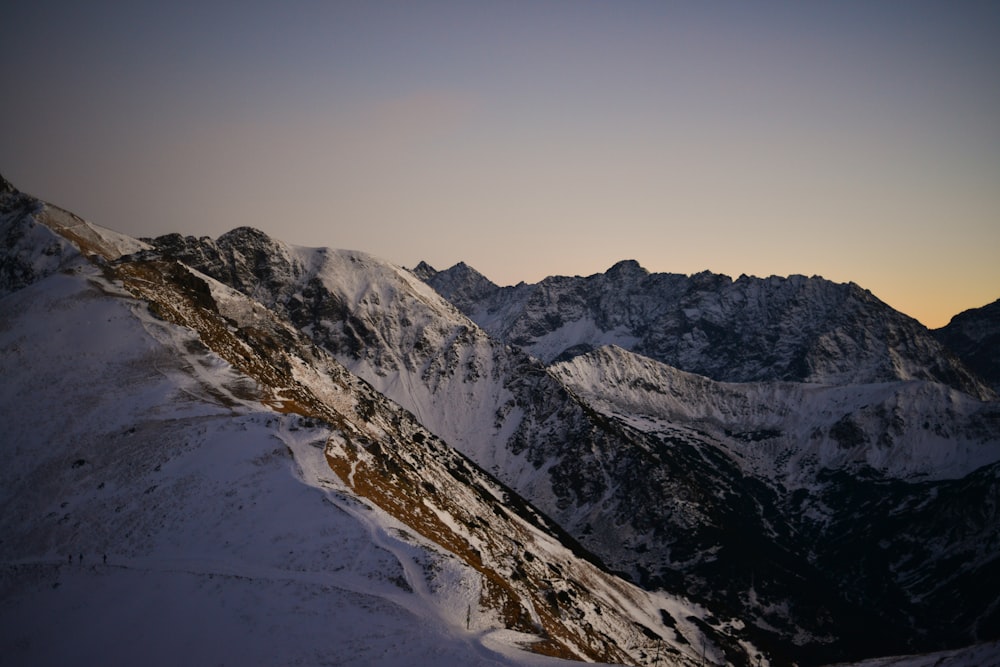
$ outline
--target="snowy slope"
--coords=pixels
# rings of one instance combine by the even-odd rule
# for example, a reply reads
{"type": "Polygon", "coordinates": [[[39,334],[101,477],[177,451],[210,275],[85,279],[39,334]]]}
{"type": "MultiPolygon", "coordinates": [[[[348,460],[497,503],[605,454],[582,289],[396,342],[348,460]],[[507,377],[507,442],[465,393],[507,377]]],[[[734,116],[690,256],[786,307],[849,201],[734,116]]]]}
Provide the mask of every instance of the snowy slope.
{"type": "Polygon", "coordinates": [[[985,465],[1000,461],[1000,425],[996,420],[996,403],[984,402],[940,383],[916,381],[840,386],[793,383],[722,383],[678,370],[614,345],[551,366],[552,372],[592,406],[646,431],[679,423],[714,437],[752,474],[767,477],[791,489],[810,485],[822,469],[854,469],[864,466],[889,477],[914,480],[960,478],[985,465]]]}
{"type": "Polygon", "coordinates": [[[270,238],[256,230],[240,228],[213,240],[173,235],[152,240],[159,252],[185,263],[256,298],[283,315],[316,343],[386,396],[413,413],[424,426],[550,512],[556,507],[545,473],[529,462],[523,448],[516,453],[507,444],[517,433],[524,433],[525,413],[533,410],[534,385],[547,382],[552,391],[558,388],[538,362],[494,340],[410,272],[361,252],[297,247],[270,238]]]}
{"type": "Polygon", "coordinates": [[[342,491],[322,457],[327,429],[305,427],[298,417],[278,414],[245,397],[254,385],[207,350],[191,354],[196,339],[190,332],[156,321],[92,272],[51,277],[0,301],[4,325],[0,340],[4,466],[2,471],[3,517],[0,664],[176,664],[194,657],[205,663],[283,664],[514,664],[443,621],[443,606],[454,601],[430,598],[408,583],[408,570],[432,566],[455,585],[472,583],[437,553],[394,538],[393,521],[376,515],[342,491]]]}
{"type": "Polygon", "coordinates": [[[0,299],[1,417],[9,427],[3,446],[2,500],[0,664],[175,663],[189,660],[259,664],[550,664],[555,656],[644,664],[669,657],[671,664],[696,664],[704,654],[719,663],[757,658],[736,621],[716,619],[705,609],[676,596],[644,591],[610,574],[539,513],[305,339],[259,302],[148,250],[112,263],[71,261],[0,299]]]}
{"type": "Polygon", "coordinates": [[[3,514],[1,619],[19,632],[0,635],[0,652],[60,661],[71,654],[42,620],[54,613],[72,622],[62,631],[96,656],[115,635],[93,620],[91,600],[98,600],[138,641],[116,645],[124,662],[139,662],[149,646],[176,658],[183,649],[147,628],[174,626],[183,643],[211,660],[359,664],[542,664],[552,656],[636,664],[813,664],[968,643],[997,636],[1000,479],[996,404],[928,345],[921,334],[851,289],[805,278],[766,281],[652,276],[628,261],[599,278],[545,280],[543,304],[536,285],[500,289],[467,266],[439,273],[424,265],[411,272],[364,253],[292,246],[245,227],[214,239],[172,235],[145,242],[130,240],[3,186],[0,205],[0,364],[4,379],[0,417],[15,426],[3,452],[17,464],[0,474],[3,514]],[[717,383],[627,351],[666,343],[644,317],[672,317],[657,300],[672,279],[683,288],[687,355],[710,365],[736,363],[740,373],[772,373],[820,338],[827,361],[809,367],[830,386],[789,382],[717,383]],[[489,334],[422,281],[448,279],[455,295],[481,304],[470,315],[490,330],[517,321],[533,354],[560,360],[550,366],[489,334]],[[779,323],[778,339],[727,339],[712,327],[737,312],[779,323]],[[773,346],[775,356],[735,355],[744,344],[773,346]]]}
{"type": "MultiPolygon", "coordinates": [[[[966,591],[977,574],[989,573],[992,527],[977,537],[946,536],[956,513],[933,497],[961,494],[960,508],[991,504],[997,491],[988,472],[971,480],[967,489],[919,486],[918,480],[950,480],[996,460],[995,406],[940,383],[896,380],[852,386],[849,378],[870,376],[867,353],[834,361],[847,369],[835,387],[790,383],[722,384],[686,375],[654,362],[649,374],[625,352],[584,372],[594,391],[561,372],[573,362],[546,367],[515,347],[496,341],[414,278],[442,275],[423,265],[411,273],[363,253],[290,247],[255,230],[237,229],[215,240],[173,236],[153,240],[158,251],[260,298],[378,390],[410,411],[428,428],[531,501],[603,561],[643,585],[692,596],[708,608],[739,609],[752,633],[806,664],[818,664],[834,657],[898,652],[935,625],[928,610],[955,591],[939,584],[920,604],[905,601],[945,556],[971,559],[969,567],[947,566],[966,591]],[[851,529],[867,539],[885,529],[887,553],[910,547],[915,533],[884,519],[883,514],[919,517],[921,539],[941,546],[921,567],[899,566],[882,558],[855,557],[856,569],[847,560],[851,529]],[[864,507],[872,493],[883,497],[876,513],[864,507]],[[891,582],[891,596],[879,592],[878,578],[891,582]],[[674,403],[660,400],[676,390],[674,403]]],[[[951,645],[974,640],[993,603],[983,599],[932,632],[951,645]]],[[[572,333],[565,341],[630,340],[631,333],[596,319],[566,320],[539,340],[572,333]]],[[[612,273],[608,303],[646,273],[626,262],[612,273]]],[[[467,267],[460,274],[446,273],[466,295],[489,294],[490,283],[467,267]]],[[[573,278],[546,282],[553,297],[574,293],[573,278]]],[[[813,308],[805,298],[786,328],[789,334],[813,308]]],[[[822,283],[792,281],[781,289],[825,289],[822,283]]],[[[527,285],[502,292],[514,308],[527,285]]],[[[708,275],[700,277],[699,290],[715,285],[708,275]]],[[[991,527],[989,511],[973,524],[991,527]]]]}

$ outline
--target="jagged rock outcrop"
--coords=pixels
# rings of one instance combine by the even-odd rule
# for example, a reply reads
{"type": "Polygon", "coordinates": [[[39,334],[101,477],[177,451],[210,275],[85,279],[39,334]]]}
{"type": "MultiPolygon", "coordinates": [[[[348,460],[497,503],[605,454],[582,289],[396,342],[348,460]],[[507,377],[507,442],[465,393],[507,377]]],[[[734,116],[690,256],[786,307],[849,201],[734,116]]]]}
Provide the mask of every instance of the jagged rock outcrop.
{"type": "MultiPolygon", "coordinates": [[[[610,567],[648,587],[664,587],[747,619],[752,638],[804,663],[934,646],[982,638],[978,628],[992,626],[982,609],[943,626],[929,611],[964,593],[945,586],[919,604],[909,578],[958,569],[933,556],[924,560],[925,570],[901,568],[897,577],[884,558],[861,558],[849,566],[841,548],[853,528],[870,536],[884,529],[882,514],[855,511],[843,522],[835,511],[887,490],[883,507],[916,507],[977,467],[997,460],[997,427],[988,404],[940,383],[953,364],[958,385],[973,393],[989,394],[947,354],[921,364],[942,350],[922,329],[855,286],[803,278],[733,281],[721,276],[651,276],[634,262],[622,262],[602,277],[549,279],[536,286],[497,287],[465,264],[440,274],[424,263],[410,273],[362,253],[290,247],[253,230],[236,230],[215,240],[164,236],[151,242],[159,251],[260,299],[379,390],[413,413],[436,436],[453,445],[534,503],[610,567]],[[682,350],[686,359],[724,375],[731,362],[738,376],[796,377],[794,359],[803,355],[831,386],[825,389],[791,381],[725,385],[665,367],[653,374],[641,373],[625,351],[601,358],[600,344],[621,343],[682,350]],[[603,395],[563,374],[573,362],[592,367],[598,361],[622,383],[605,382],[603,395]],[[508,341],[491,336],[416,278],[442,286],[470,316],[508,341]],[[647,394],[633,403],[623,402],[638,386],[647,394]],[[676,402],[669,410],[656,401],[673,392],[676,402]]],[[[980,545],[951,536],[944,552],[965,554],[980,545]]],[[[900,553],[912,536],[899,532],[886,547],[900,553]]],[[[927,534],[948,533],[947,520],[927,520],[927,534]]],[[[961,575],[990,577],[990,563],[979,563],[961,575]]],[[[977,501],[993,497],[987,484],[977,501]]]]}
{"type": "Polygon", "coordinates": [[[741,382],[781,380],[841,385],[916,379],[939,381],[981,398],[993,393],[940,345],[921,324],[887,306],[857,284],[836,284],[821,278],[800,276],[760,278],[742,276],[736,280],[707,272],[690,276],[647,272],[632,260],[620,262],[604,273],[585,277],[550,277],[536,284],[489,288],[484,279],[464,265],[427,275],[426,281],[494,336],[523,348],[546,363],[570,358],[606,344],[615,344],[675,367],[722,381],[741,382]]]}
{"type": "Polygon", "coordinates": [[[363,253],[291,246],[245,226],[214,239],[167,235],[143,245],[0,185],[0,225],[9,242],[0,269],[9,293],[68,269],[84,271],[111,292],[124,287],[160,320],[195,331],[202,346],[240,371],[224,385],[197,388],[225,404],[253,400],[280,412],[298,413],[325,429],[327,463],[343,485],[454,553],[487,581],[484,590],[509,627],[545,634],[549,652],[606,660],[652,662],[663,638],[681,661],[697,659],[692,643],[708,642],[718,660],[754,664],[747,642],[766,648],[772,664],[804,664],[954,646],[1000,636],[998,538],[1000,411],[991,393],[917,323],[891,310],[862,288],[799,276],[766,279],[650,274],[633,261],[620,262],[605,274],[500,288],[464,263],[441,273],[423,263],[411,272],[363,253]],[[645,610],[662,603],[660,618],[592,611],[622,594],[645,610]],[[617,571],[646,591],[608,576],[617,571]]]}
{"type": "MultiPolygon", "coordinates": [[[[66,224],[58,217],[33,219],[33,229],[46,243],[61,239],[74,249],[74,270],[47,274],[0,299],[2,365],[18,383],[4,386],[2,413],[15,441],[5,443],[4,500],[18,511],[6,515],[0,550],[6,565],[36,564],[57,572],[67,550],[114,544],[113,559],[126,551],[140,581],[145,570],[180,568],[200,585],[220,574],[213,593],[260,578],[269,590],[308,589],[308,599],[337,595],[354,610],[371,605],[362,576],[377,578],[370,598],[408,627],[417,612],[431,612],[424,652],[437,640],[450,654],[468,656],[479,632],[516,630],[536,652],[568,658],[651,665],[662,655],[678,665],[697,665],[706,653],[712,661],[746,665],[761,660],[743,623],[664,592],[644,590],[615,576],[562,528],[344,366],[286,318],[291,303],[303,303],[302,282],[316,279],[362,317],[390,308],[390,290],[422,286],[429,305],[443,308],[459,320],[425,323],[422,331],[454,333],[465,319],[409,274],[357,253],[330,253],[292,248],[252,230],[239,230],[209,245],[171,236],[156,249],[134,242],[135,253],[116,254],[129,244],[90,225],[66,224]],[[36,416],[12,403],[21,388],[51,409],[62,394],[74,398],[63,414],[36,429],[36,416]],[[309,513],[328,512],[363,545],[355,554],[338,555],[335,536],[309,513]],[[194,252],[219,274],[270,302],[270,306],[178,260],[183,251],[192,264],[194,252]],[[66,341],[79,335],[87,353],[80,371],[66,341]],[[54,487],[51,477],[71,487],[58,490],[73,501],[46,496],[54,487]],[[78,330],[96,312],[99,329],[78,330]],[[108,486],[89,475],[95,461],[108,486]],[[138,442],[117,457],[110,447],[128,448],[135,433],[138,442]],[[47,334],[42,342],[31,340],[38,325],[47,334]],[[455,632],[461,639],[443,640],[447,624],[455,632]],[[243,562],[247,549],[265,562],[243,562]],[[71,439],[61,435],[60,423],[70,428],[71,439]],[[42,553],[22,553],[28,543],[42,553]],[[79,406],[85,425],[71,413],[79,406]],[[383,278],[370,283],[370,270],[383,278]]],[[[409,327],[390,317],[388,322],[364,321],[378,340],[408,341],[409,327]]],[[[372,358],[404,366],[413,360],[405,349],[372,358]]],[[[369,650],[381,639],[360,637],[354,627],[346,635],[369,650]]],[[[23,605],[31,590],[5,584],[23,605]]],[[[0,248],[0,264],[27,247],[0,248]]],[[[122,560],[101,576],[116,583],[122,560]]],[[[418,337],[425,348],[443,341],[418,337]]],[[[369,358],[341,349],[349,360],[369,358]]],[[[19,656],[33,654],[19,641],[19,656]]]]}

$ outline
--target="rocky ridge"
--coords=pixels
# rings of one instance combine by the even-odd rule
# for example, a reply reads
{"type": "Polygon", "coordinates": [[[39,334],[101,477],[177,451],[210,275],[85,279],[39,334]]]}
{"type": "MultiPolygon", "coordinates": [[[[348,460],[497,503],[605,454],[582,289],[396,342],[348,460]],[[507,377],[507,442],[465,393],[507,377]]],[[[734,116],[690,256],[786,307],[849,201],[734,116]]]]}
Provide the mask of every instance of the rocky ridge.
{"type": "Polygon", "coordinates": [[[673,662],[697,662],[706,648],[714,661],[754,665],[761,646],[769,664],[808,664],[962,645],[997,637],[997,516],[1000,410],[990,391],[935,341],[855,286],[831,286],[820,279],[777,279],[774,297],[765,281],[649,274],[629,261],[598,277],[548,279],[541,302],[536,285],[498,288],[469,267],[439,273],[424,264],[411,272],[362,253],[290,246],[246,227],[214,239],[170,235],[140,243],[35,204],[3,208],[3,233],[13,240],[10,265],[32,269],[8,294],[77,268],[125,288],[161,320],[195,333],[202,346],[237,370],[242,378],[208,393],[226,401],[251,401],[308,420],[323,433],[325,461],[343,489],[391,514],[420,536],[419,541],[451,553],[482,589],[477,603],[491,623],[543,637],[538,650],[569,656],[651,665],[668,649],[673,662]],[[738,383],[691,374],[638,352],[641,345],[669,350],[671,337],[684,358],[710,369],[736,363],[738,383]],[[674,284],[688,297],[680,311],[660,289],[643,293],[645,284],[674,284]],[[751,314],[766,314],[770,326],[737,335],[723,330],[753,325],[751,314]],[[651,322],[670,324],[681,314],[691,326],[660,336],[651,322]],[[443,283],[447,273],[455,305],[422,281],[443,283]],[[814,374],[806,384],[793,371],[801,366],[814,374]],[[745,339],[749,353],[735,357],[745,339]]]}
{"type": "MultiPolygon", "coordinates": [[[[504,291],[493,309],[446,302],[414,278],[436,281],[441,274],[423,264],[410,273],[364,254],[287,246],[251,230],[237,230],[216,240],[172,237],[151,240],[159,251],[259,296],[344,364],[415,415],[426,426],[539,507],[604,562],[646,587],[680,591],[707,605],[752,619],[753,640],[804,662],[918,648],[933,624],[929,611],[913,612],[890,627],[873,622],[907,594],[900,577],[890,577],[893,596],[868,595],[846,584],[859,575],[833,556],[852,523],[835,520],[827,502],[843,493],[855,499],[892,487],[895,506],[908,507],[944,488],[912,486],[919,481],[941,484],[998,460],[996,412],[980,399],[992,394],[949,355],[914,322],[892,311],[856,286],[835,286],[819,279],[774,280],[781,295],[774,307],[761,283],[754,313],[769,312],[778,333],[758,328],[756,339],[785,341],[772,369],[759,354],[743,360],[743,371],[768,378],[787,376],[788,360],[809,341],[838,339],[838,355],[824,379],[836,379],[841,390],[807,392],[825,416],[811,422],[800,417],[804,383],[759,381],[751,393],[736,385],[684,383],[684,411],[646,414],[606,398],[624,393],[610,383],[606,392],[588,392],[545,360],[590,358],[579,354],[610,342],[643,340],[615,323],[628,320],[620,313],[569,321],[585,291],[612,304],[632,304],[630,318],[648,311],[663,316],[656,297],[633,293],[650,276],[634,263],[623,263],[584,289],[572,279],[546,280],[550,301],[566,307],[551,317],[538,311],[536,339],[487,333],[524,304],[534,287],[523,285],[504,291]],[[710,428],[696,407],[713,404],[731,416],[710,428]],[[949,373],[974,396],[926,378],[949,373]],[[849,323],[866,322],[863,334],[845,336],[856,324],[838,325],[833,315],[847,312],[849,323]],[[826,295],[820,304],[808,303],[813,291],[826,295]],[[766,420],[758,414],[779,397],[766,420]],[[821,324],[802,322],[815,312],[821,324]],[[812,543],[828,545],[814,553],[812,543]]],[[[493,294],[489,281],[465,265],[448,274],[452,292],[471,299],[493,294]]],[[[937,631],[937,641],[956,643],[980,637],[991,622],[978,617],[937,631]]],[[[745,297],[711,295],[735,283],[705,274],[691,303],[746,302],[745,297]]],[[[613,365],[628,387],[648,383],[651,395],[664,392],[663,378],[638,375],[618,358],[613,365]]],[[[891,567],[883,558],[858,564],[866,582],[881,580],[891,567]]],[[[855,517],[874,535],[883,517],[860,512],[855,517]]],[[[707,344],[693,358],[722,367],[707,344]]],[[[658,276],[654,282],[687,284],[684,277],[658,276]]],[[[738,313],[733,329],[750,316],[741,309],[716,311],[738,313]]],[[[740,346],[735,343],[719,352],[725,361],[740,346]]],[[[973,572],[988,572],[991,564],[977,561],[973,572]]]]}
{"type": "Polygon", "coordinates": [[[735,281],[726,276],[705,272],[691,276],[648,272],[633,261],[621,261],[605,273],[584,277],[551,277],[533,285],[498,287],[462,264],[438,273],[425,264],[420,275],[493,336],[523,348],[546,363],[569,358],[611,343],[686,371],[729,382],[788,381],[843,385],[917,379],[941,382],[983,399],[993,392],[916,321],[890,308],[856,284],[836,284],[818,277],[799,276],[760,278],[742,276],[735,281]]]}
{"type": "MultiPolygon", "coordinates": [[[[271,428],[276,442],[297,442],[252,462],[250,469],[283,468],[286,454],[310,471],[301,478],[325,492],[334,513],[383,513],[381,519],[365,518],[380,541],[394,544],[387,557],[389,592],[378,593],[432,613],[453,627],[490,633],[513,633],[534,652],[572,659],[650,665],[662,656],[677,664],[695,665],[707,654],[713,661],[744,665],[759,659],[740,622],[711,613],[678,595],[644,590],[616,576],[565,531],[513,491],[421,425],[419,421],[347,369],[281,313],[154,247],[112,236],[87,223],[63,225],[56,219],[4,209],[0,200],[0,229],[10,239],[43,238],[37,245],[19,243],[8,249],[23,266],[42,267],[25,284],[13,285],[2,302],[13,339],[3,341],[6,360],[35,349],[21,332],[64,311],[115,312],[106,325],[108,333],[118,330],[154,361],[155,371],[133,379],[149,415],[141,424],[147,449],[171,451],[165,462],[114,475],[130,475],[126,490],[169,469],[177,439],[203,459],[221,442],[205,432],[209,415],[213,429],[227,430],[226,419],[266,440],[271,428]],[[142,384],[162,375],[180,383],[175,396],[142,384]],[[54,244],[63,250],[59,264],[46,263],[46,249],[54,244]],[[173,403],[180,401],[193,416],[171,420],[170,413],[187,414],[173,403]],[[100,246],[79,241],[90,237],[109,240],[100,246]],[[318,447],[326,473],[313,461],[318,447]],[[46,303],[45,309],[33,314],[31,303],[46,303]],[[167,414],[168,433],[156,414],[167,414]],[[305,445],[296,432],[307,430],[305,445]]],[[[166,555],[204,547],[207,535],[187,543],[200,530],[178,508],[201,482],[190,474],[174,479],[167,475],[147,486],[142,498],[109,504],[101,491],[74,490],[74,514],[100,526],[100,536],[128,540],[130,562],[160,562],[166,555]]],[[[24,479],[40,482],[55,463],[31,454],[37,448],[59,451],[75,446],[81,456],[69,469],[86,468],[91,460],[111,461],[102,449],[109,440],[126,447],[121,435],[102,431],[119,418],[101,402],[102,395],[118,396],[118,389],[102,390],[100,374],[81,377],[73,371],[72,354],[49,361],[60,392],[78,397],[91,394],[103,409],[88,415],[102,430],[77,442],[61,442],[57,430],[34,429],[7,399],[2,406],[17,437],[6,455],[24,479]],[[33,441],[35,431],[56,445],[33,441]]],[[[51,552],[61,556],[83,539],[82,524],[55,520],[43,498],[21,481],[4,486],[8,508],[0,550],[4,563],[38,563],[48,568],[51,552]],[[45,544],[45,554],[23,553],[20,545],[45,544]]],[[[269,245],[265,236],[250,230],[236,230],[230,258],[251,259],[231,274],[249,278],[248,266],[280,278],[305,276],[324,253],[254,254],[250,243],[269,245]]],[[[297,299],[279,289],[282,279],[236,283],[261,298],[297,299]]],[[[234,510],[220,497],[217,503],[202,504],[194,514],[218,526],[234,510]]],[[[88,351],[88,358],[100,367],[113,365],[116,336],[100,335],[100,351],[88,351]]],[[[242,554],[270,552],[279,535],[260,545],[250,530],[240,540],[242,554]]],[[[328,546],[305,544],[319,561],[343,570],[337,555],[322,555],[328,546]]],[[[239,498],[255,499],[268,492],[244,481],[239,498]]],[[[299,581],[325,581],[323,572],[296,573],[299,581]]],[[[342,255],[348,264],[371,261],[350,253],[342,255]]],[[[4,584],[16,599],[26,599],[20,587],[4,584]]],[[[39,365],[43,359],[33,357],[17,362],[39,365]]],[[[129,467],[144,459],[125,455],[129,467]]],[[[101,542],[89,535],[89,549],[101,542]]]]}

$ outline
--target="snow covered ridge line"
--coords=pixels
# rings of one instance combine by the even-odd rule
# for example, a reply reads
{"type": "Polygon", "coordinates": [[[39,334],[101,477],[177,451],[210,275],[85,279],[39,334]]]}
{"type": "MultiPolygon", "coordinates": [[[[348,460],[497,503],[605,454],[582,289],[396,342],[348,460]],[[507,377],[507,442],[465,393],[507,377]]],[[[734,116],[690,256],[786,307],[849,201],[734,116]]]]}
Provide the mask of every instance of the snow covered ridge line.
{"type": "MultiPolygon", "coordinates": [[[[803,493],[794,495],[763,471],[783,469],[781,455],[768,440],[778,428],[759,428],[737,410],[724,439],[710,437],[686,418],[666,429],[647,429],[625,410],[606,419],[595,406],[570,395],[549,369],[514,348],[492,340],[445,304],[413,289],[395,267],[358,253],[297,249],[254,230],[238,229],[215,240],[169,237],[152,241],[161,251],[262,299],[356,373],[418,417],[425,426],[540,507],[613,568],[650,587],[662,587],[697,599],[708,608],[737,609],[756,636],[781,648],[774,652],[804,664],[820,664],[833,658],[897,652],[916,636],[933,636],[952,645],[975,640],[980,607],[956,614],[947,630],[930,614],[935,599],[950,600],[948,586],[934,581],[916,620],[896,619],[910,608],[888,607],[876,591],[889,581],[894,595],[918,595],[911,582],[935,578],[937,555],[896,575],[879,553],[856,553],[855,534],[866,534],[868,544],[883,543],[893,558],[903,557],[912,543],[912,531],[881,516],[920,511],[921,540],[970,556],[970,568],[959,577],[964,590],[982,563],[978,548],[996,531],[986,516],[978,538],[946,538],[955,514],[944,499],[959,492],[962,507],[988,506],[992,493],[988,474],[977,476],[966,485],[915,486],[887,480],[865,465],[809,477],[813,470],[794,476],[803,493]],[[752,448],[760,456],[753,467],[745,465],[735,454],[752,448]],[[875,622],[888,614],[896,625],[888,629],[875,622]],[[876,513],[864,505],[879,497],[876,513]],[[871,538],[888,528],[890,539],[871,538]]],[[[860,423],[834,414],[831,438],[851,461],[865,451],[860,423]]],[[[893,411],[877,417],[892,437],[893,411]]]]}
{"type": "Polygon", "coordinates": [[[475,466],[429,434],[416,430],[408,441],[393,441],[391,450],[378,442],[334,438],[326,450],[330,465],[349,486],[437,544],[442,545],[482,575],[483,591],[478,607],[470,610],[478,623],[483,611],[497,615],[490,623],[542,638],[531,645],[534,651],[566,658],[630,664],[655,664],[657,654],[673,660],[673,664],[696,664],[701,659],[694,647],[704,647],[716,662],[753,659],[757,652],[741,636],[742,623],[721,623],[687,602],[664,594],[653,594],[629,585],[576,555],[552,534],[535,512],[475,466]]]}
{"type": "Polygon", "coordinates": [[[0,186],[0,226],[5,254],[0,269],[0,295],[19,289],[60,270],[67,269],[84,261],[84,257],[96,257],[103,261],[116,260],[124,255],[150,248],[146,243],[87,222],[70,212],[19,192],[5,179],[0,186]]]}
{"type": "MultiPolygon", "coordinates": [[[[405,566],[409,585],[430,600],[450,600],[433,612],[461,634],[508,627],[540,639],[536,651],[594,659],[654,665],[662,656],[696,665],[702,649],[717,662],[753,664],[757,646],[766,646],[770,663],[808,665],[966,644],[993,636],[996,625],[995,569],[999,466],[968,472],[999,443],[1000,408],[937,382],[914,380],[820,387],[794,382],[723,383],[685,373],[618,346],[586,350],[586,345],[642,340],[626,326],[592,317],[563,321],[555,333],[539,330],[553,350],[568,341],[590,340],[550,366],[488,335],[414,275],[363,253],[290,246],[249,228],[239,228],[215,240],[174,235],[152,241],[153,248],[110,260],[90,249],[91,264],[76,247],[86,229],[71,217],[61,227],[77,237],[72,243],[39,222],[43,206],[1,208],[3,230],[16,265],[43,290],[74,280],[103,286],[104,298],[125,299],[151,330],[176,332],[160,341],[183,358],[184,395],[210,401],[215,412],[258,412],[263,404],[288,415],[281,423],[319,424],[309,446],[319,486],[360,497],[383,511],[357,513],[392,523],[391,537],[443,554],[405,566]],[[438,589],[443,579],[420,571],[436,561],[478,583],[457,598],[438,589]],[[661,588],[675,595],[640,590],[580,557],[576,542],[648,589],[661,588]],[[206,373],[206,365],[233,368],[228,374],[206,373]],[[519,493],[560,525],[519,501],[519,493]]],[[[646,274],[624,265],[610,277],[622,286],[646,274]]],[[[551,293],[571,305],[575,296],[556,280],[551,293]]]]}
{"type": "Polygon", "coordinates": [[[359,382],[351,388],[354,416],[331,409],[307,383],[286,350],[300,348],[291,339],[297,332],[284,330],[287,340],[275,340],[259,326],[237,337],[213,315],[215,301],[187,268],[175,263],[140,262],[119,263],[113,270],[129,289],[150,302],[158,316],[197,330],[203,342],[256,380],[264,394],[260,399],[279,410],[306,415],[334,425],[336,432],[327,445],[327,461],[345,484],[426,538],[450,552],[482,575],[483,595],[469,614],[486,614],[485,623],[541,637],[530,645],[532,650],[560,657],[641,664],[661,652],[692,663],[698,658],[694,645],[723,658],[755,651],[740,634],[741,624],[706,622],[710,615],[678,599],[643,592],[577,557],[548,530],[537,513],[444,444],[359,382]],[[674,627],[662,627],[668,617],[674,627]]]}
{"type": "Polygon", "coordinates": [[[840,385],[915,379],[938,381],[985,400],[996,395],[917,321],[893,309],[856,284],[837,284],[819,277],[757,278],[743,276],[736,280],[706,272],[690,276],[647,272],[634,261],[623,261],[604,273],[585,277],[552,276],[536,284],[499,287],[463,263],[439,273],[423,262],[413,271],[496,338],[522,347],[543,361],[565,360],[610,343],[689,372],[731,382],[787,380],[840,385]]]}
{"type": "Polygon", "coordinates": [[[430,434],[301,338],[299,333],[243,297],[180,264],[141,254],[102,265],[106,276],[143,301],[157,318],[195,331],[201,343],[255,381],[224,389],[205,387],[218,402],[235,407],[241,401],[260,401],[280,412],[301,414],[331,426],[334,433],[326,449],[329,465],[360,497],[369,499],[481,574],[483,595],[468,611],[468,623],[511,629],[540,637],[531,644],[534,651],[570,658],[645,664],[671,654],[676,664],[694,664],[705,654],[724,660],[726,655],[756,657],[756,651],[739,634],[740,624],[717,621],[704,610],[671,596],[644,592],[580,558],[555,535],[538,513],[430,434]]]}
{"type": "Polygon", "coordinates": [[[786,382],[724,383],[684,372],[613,345],[550,366],[551,372],[591,405],[610,416],[623,415],[635,426],[646,431],[678,423],[711,435],[745,466],[747,473],[776,481],[791,489],[808,487],[820,470],[867,467],[887,477],[913,481],[956,479],[1000,460],[1000,407],[994,402],[984,402],[940,383],[916,381],[901,381],[842,387],[786,382]]]}
{"type": "Polygon", "coordinates": [[[495,665],[539,664],[530,659],[499,655],[478,645],[474,633],[457,633],[435,617],[448,594],[430,596],[407,588],[407,580],[418,583],[429,566],[434,584],[458,587],[471,579],[435,552],[392,538],[398,528],[339,489],[322,455],[327,429],[314,420],[278,414],[230,389],[254,385],[199,343],[193,331],[152,318],[144,306],[90,266],[52,275],[0,300],[0,414],[5,432],[0,444],[5,464],[0,470],[0,588],[0,664],[308,664],[328,664],[331,660],[399,667],[442,664],[495,665]]]}

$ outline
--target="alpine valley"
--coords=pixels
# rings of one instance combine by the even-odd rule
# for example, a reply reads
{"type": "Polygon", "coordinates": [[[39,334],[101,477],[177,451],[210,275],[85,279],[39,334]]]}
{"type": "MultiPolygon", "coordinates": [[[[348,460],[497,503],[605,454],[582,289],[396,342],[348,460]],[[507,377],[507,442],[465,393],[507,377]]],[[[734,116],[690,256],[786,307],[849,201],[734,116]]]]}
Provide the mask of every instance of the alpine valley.
{"type": "Polygon", "coordinates": [[[945,328],[932,332],[855,284],[836,284],[820,278],[652,274],[628,260],[602,274],[499,287],[463,263],[441,272],[422,262],[410,271],[361,252],[293,246],[244,226],[218,237],[129,238],[26,194],[0,178],[0,637],[0,664],[555,665],[569,660],[630,665],[1000,665],[1000,324],[997,304],[960,314],[945,328]]]}

